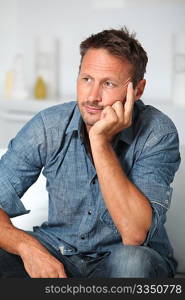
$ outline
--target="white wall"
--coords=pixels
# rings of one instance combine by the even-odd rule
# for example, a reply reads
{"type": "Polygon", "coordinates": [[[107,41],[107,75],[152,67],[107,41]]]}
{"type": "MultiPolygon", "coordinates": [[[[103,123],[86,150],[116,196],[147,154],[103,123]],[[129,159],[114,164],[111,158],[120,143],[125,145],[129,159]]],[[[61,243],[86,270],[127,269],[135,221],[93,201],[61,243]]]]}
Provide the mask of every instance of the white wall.
{"type": "Polygon", "coordinates": [[[0,94],[3,94],[3,82],[5,71],[9,69],[13,60],[14,55],[18,52],[22,52],[25,56],[26,70],[26,76],[28,84],[32,88],[34,80],[34,36],[43,35],[55,36],[59,38],[61,43],[60,58],[60,92],[61,96],[75,94],[75,83],[79,61],[79,43],[91,33],[95,33],[103,29],[125,25],[130,29],[136,31],[138,39],[141,41],[149,56],[148,70],[146,76],[148,83],[145,91],[144,98],[157,102],[164,102],[170,100],[171,92],[171,78],[172,60],[171,39],[172,33],[185,31],[185,0],[88,0],[67,0],[0,0],[0,39],[1,43],[0,52],[0,94]]]}
{"type": "Polygon", "coordinates": [[[11,64],[12,63],[12,59],[15,54],[17,50],[18,38],[17,34],[18,32],[18,0],[0,0],[0,54],[0,94],[2,94],[3,85],[4,81],[4,76],[7,70],[11,64]]]}

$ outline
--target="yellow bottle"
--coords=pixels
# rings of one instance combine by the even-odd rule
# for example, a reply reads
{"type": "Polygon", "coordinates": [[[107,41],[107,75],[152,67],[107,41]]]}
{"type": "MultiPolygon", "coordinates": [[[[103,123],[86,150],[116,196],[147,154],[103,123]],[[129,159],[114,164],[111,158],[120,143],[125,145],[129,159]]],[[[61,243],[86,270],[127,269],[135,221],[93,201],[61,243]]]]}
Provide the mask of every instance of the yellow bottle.
{"type": "Polygon", "coordinates": [[[35,84],[34,95],[36,99],[46,99],[47,95],[46,85],[42,77],[39,76],[37,79],[35,84]]]}
{"type": "Polygon", "coordinates": [[[5,96],[7,99],[11,98],[12,94],[13,84],[13,71],[8,71],[6,75],[5,82],[5,96]]]}

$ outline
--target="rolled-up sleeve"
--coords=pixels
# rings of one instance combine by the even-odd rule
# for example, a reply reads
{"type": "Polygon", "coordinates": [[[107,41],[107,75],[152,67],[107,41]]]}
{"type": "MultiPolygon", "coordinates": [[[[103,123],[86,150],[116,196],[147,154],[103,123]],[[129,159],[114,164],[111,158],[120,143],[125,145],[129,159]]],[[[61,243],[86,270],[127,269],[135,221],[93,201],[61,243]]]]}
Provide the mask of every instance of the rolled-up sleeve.
{"type": "Polygon", "coordinates": [[[3,155],[0,161],[0,208],[4,210],[11,218],[16,216],[25,214],[29,212],[24,206],[21,200],[21,198],[29,187],[36,181],[40,173],[45,162],[47,153],[46,152],[47,146],[45,129],[43,121],[40,112],[28,122],[18,133],[15,138],[10,141],[7,152],[3,155]]]}
{"type": "Polygon", "coordinates": [[[151,205],[153,212],[152,224],[145,240],[144,244],[146,246],[155,233],[160,227],[160,225],[165,223],[166,219],[166,213],[170,206],[172,194],[172,190],[171,184],[173,181],[175,174],[178,169],[180,162],[179,145],[179,141],[177,132],[173,132],[162,136],[158,136],[152,135],[146,142],[139,156],[136,160],[129,177],[130,179],[138,188],[145,196],[149,201],[151,205]]]}

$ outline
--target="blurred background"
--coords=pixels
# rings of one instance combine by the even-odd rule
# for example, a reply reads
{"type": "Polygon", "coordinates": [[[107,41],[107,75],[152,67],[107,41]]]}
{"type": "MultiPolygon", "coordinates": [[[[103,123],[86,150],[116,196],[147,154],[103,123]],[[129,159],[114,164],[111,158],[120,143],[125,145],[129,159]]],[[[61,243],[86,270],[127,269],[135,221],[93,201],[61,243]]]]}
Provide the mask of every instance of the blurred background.
{"type": "Polygon", "coordinates": [[[130,31],[136,32],[136,36],[147,52],[149,59],[146,76],[147,84],[142,100],[147,104],[152,104],[170,116],[178,129],[181,143],[185,145],[185,136],[184,132],[185,118],[185,0],[72,0],[0,0],[0,37],[1,41],[0,54],[0,148],[6,148],[9,141],[25,123],[37,112],[52,105],[76,99],[76,81],[80,59],[79,50],[79,43],[91,34],[105,29],[116,28],[126,25],[130,31]]]}

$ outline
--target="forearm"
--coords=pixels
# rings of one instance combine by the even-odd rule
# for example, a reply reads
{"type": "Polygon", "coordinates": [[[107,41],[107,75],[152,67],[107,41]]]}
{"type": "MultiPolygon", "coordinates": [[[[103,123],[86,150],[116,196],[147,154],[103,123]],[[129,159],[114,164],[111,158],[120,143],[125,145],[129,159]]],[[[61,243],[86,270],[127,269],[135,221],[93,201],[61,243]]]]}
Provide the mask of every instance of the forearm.
{"type": "Polygon", "coordinates": [[[65,272],[63,264],[51,254],[49,252],[37,239],[28,234],[21,230],[14,227],[11,222],[8,216],[4,211],[0,209],[0,247],[9,252],[20,256],[23,260],[25,269],[30,277],[37,278],[55,278],[59,277],[62,278],[66,278],[67,276],[65,272]]]}
{"type": "Polygon", "coordinates": [[[40,248],[40,247],[44,249],[39,241],[33,237],[22,230],[18,229],[19,228],[14,227],[8,215],[1,209],[0,210],[0,248],[1,248],[9,252],[20,256],[24,255],[24,248],[26,252],[28,248],[29,249],[34,247],[35,248],[40,248]]]}
{"type": "Polygon", "coordinates": [[[115,153],[110,144],[101,140],[91,138],[91,146],[92,154],[100,186],[105,203],[111,215],[113,220],[119,231],[125,244],[140,244],[143,242],[150,227],[152,218],[152,210],[148,200],[146,198],[126,176],[117,158],[115,153]]]}

